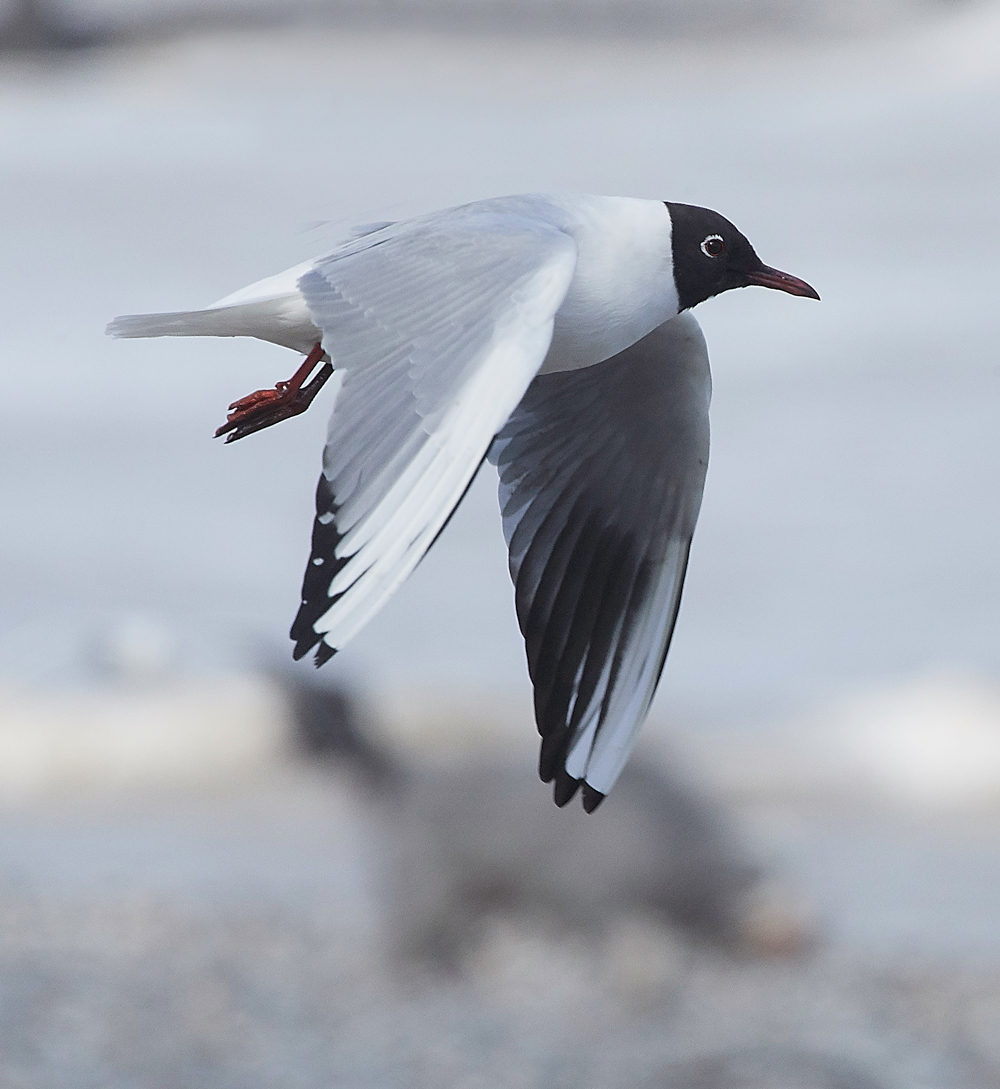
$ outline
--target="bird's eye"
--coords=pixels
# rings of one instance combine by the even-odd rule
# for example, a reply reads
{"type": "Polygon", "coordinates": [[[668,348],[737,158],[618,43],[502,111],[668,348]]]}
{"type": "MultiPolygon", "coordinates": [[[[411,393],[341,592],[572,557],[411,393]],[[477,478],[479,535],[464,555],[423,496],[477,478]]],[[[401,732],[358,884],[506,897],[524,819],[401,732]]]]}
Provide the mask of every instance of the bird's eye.
{"type": "Polygon", "coordinates": [[[700,245],[702,252],[709,257],[718,257],[724,252],[725,248],[724,240],[718,235],[710,235],[704,239],[700,245]]]}

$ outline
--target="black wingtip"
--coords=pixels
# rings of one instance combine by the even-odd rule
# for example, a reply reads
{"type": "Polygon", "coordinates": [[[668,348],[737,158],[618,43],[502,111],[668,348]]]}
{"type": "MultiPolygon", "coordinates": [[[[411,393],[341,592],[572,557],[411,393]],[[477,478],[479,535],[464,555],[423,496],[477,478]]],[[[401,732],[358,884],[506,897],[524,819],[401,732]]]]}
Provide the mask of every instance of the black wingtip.
{"type": "Polygon", "coordinates": [[[324,641],[320,640],[316,652],[314,660],[315,666],[318,669],[332,658],[337,652],[337,648],[331,647],[324,641]]]}
{"type": "Polygon", "coordinates": [[[553,799],[556,805],[561,808],[570,802],[575,795],[580,786],[580,780],[574,778],[561,768],[554,777],[553,799]]]}
{"type": "Polygon", "coordinates": [[[587,783],[585,781],[582,785],[582,801],[585,812],[589,814],[594,812],[597,808],[604,800],[606,795],[596,790],[587,783]]]}
{"type": "Polygon", "coordinates": [[[301,659],[321,641],[322,636],[314,631],[311,627],[306,627],[304,631],[303,626],[297,617],[289,634],[291,639],[296,643],[292,653],[293,660],[297,661],[301,659]]]}

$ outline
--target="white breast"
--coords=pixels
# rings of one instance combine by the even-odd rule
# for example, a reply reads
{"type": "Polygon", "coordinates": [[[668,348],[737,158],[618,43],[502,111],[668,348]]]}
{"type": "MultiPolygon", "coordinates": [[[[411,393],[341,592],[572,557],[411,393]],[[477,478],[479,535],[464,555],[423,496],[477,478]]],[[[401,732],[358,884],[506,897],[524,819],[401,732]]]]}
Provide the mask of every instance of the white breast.
{"type": "Polygon", "coordinates": [[[577,241],[578,255],[575,276],[556,318],[552,342],[540,373],[587,367],[617,354],[678,313],[678,297],[673,275],[670,216],[664,202],[614,197],[566,197],[567,220],[560,225],[577,241]]]}

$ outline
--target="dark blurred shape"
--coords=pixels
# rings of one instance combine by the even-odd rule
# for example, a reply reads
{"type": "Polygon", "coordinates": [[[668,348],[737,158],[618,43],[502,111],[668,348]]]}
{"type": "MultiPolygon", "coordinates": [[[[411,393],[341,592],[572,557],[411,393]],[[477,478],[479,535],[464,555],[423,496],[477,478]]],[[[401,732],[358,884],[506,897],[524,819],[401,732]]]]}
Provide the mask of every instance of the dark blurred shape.
{"type": "Polygon", "coordinates": [[[158,41],[225,30],[282,26],[303,17],[316,17],[318,7],[309,0],[290,0],[286,3],[235,0],[231,3],[155,3],[137,11],[124,10],[106,14],[99,22],[75,11],[72,3],[49,0],[10,0],[0,12],[0,53],[17,51],[39,53],[107,46],[123,46],[137,42],[158,41]]]}
{"type": "Polygon", "coordinates": [[[12,0],[0,21],[0,51],[40,52],[88,48],[106,43],[110,38],[110,33],[101,27],[81,24],[70,17],[63,6],[39,0],[12,0]]]}
{"type": "Polygon", "coordinates": [[[623,915],[641,915],[735,953],[770,956],[800,953],[812,937],[800,905],[766,876],[728,827],[722,810],[686,783],[652,763],[633,758],[600,813],[589,819],[576,811],[558,810],[527,767],[482,762],[410,775],[396,815],[397,841],[389,917],[401,953],[454,970],[479,939],[487,918],[500,914],[530,917],[599,939],[623,915]]]}
{"type": "Polygon", "coordinates": [[[366,787],[378,793],[395,793],[402,789],[404,774],[398,762],[373,739],[371,727],[366,728],[358,702],[346,688],[290,669],[280,669],[270,672],[284,690],[289,701],[294,725],[294,745],[306,758],[345,767],[359,778],[366,787]]]}
{"type": "Polygon", "coordinates": [[[453,970],[476,944],[488,919],[498,913],[538,917],[554,927],[600,936],[622,914],[641,914],[732,952],[763,956],[786,956],[802,952],[813,935],[799,903],[757,864],[731,829],[721,807],[676,775],[647,760],[633,757],[601,812],[588,820],[579,811],[559,810],[530,767],[485,759],[432,768],[411,766],[379,743],[350,692],[309,672],[280,668],[271,671],[290,699],[297,748],[307,757],[355,773],[374,803],[389,850],[388,917],[393,943],[406,956],[453,970]]]}
{"type": "Polygon", "coordinates": [[[751,4],[741,0],[461,0],[169,0],[105,9],[100,25],[85,23],[73,0],[9,0],[7,17],[0,15],[0,50],[48,51],[161,40],[233,29],[267,29],[297,23],[375,29],[434,29],[445,32],[519,34],[589,37],[611,35],[627,38],[647,35],[704,37],[788,34],[797,35],[871,29],[898,21],[924,6],[923,0],[756,0],[751,4]]]}
{"type": "Polygon", "coordinates": [[[767,1047],[744,1049],[705,1056],[680,1064],[673,1065],[662,1072],[662,1078],[650,1083],[650,1089],[655,1085],[668,1089],[881,1089],[884,1084],[852,1060],[800,1050],[767,1047]]]}

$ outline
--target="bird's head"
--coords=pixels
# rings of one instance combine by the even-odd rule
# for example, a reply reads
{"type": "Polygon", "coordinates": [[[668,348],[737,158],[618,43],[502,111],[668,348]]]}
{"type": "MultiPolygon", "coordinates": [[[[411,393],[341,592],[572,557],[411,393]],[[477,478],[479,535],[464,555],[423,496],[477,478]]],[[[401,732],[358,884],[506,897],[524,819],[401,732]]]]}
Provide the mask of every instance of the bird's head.
{"type": "Polygon", "coordinates": [[[818,300],[819,294],[803,280],[764,265],[745,236],[730,222],[714,210],[665,201],[672,223],[672,256],[675,281],[681,310],[686,310],[709,298],[731,289],[754,285],[771,288],[818,300]]]}

